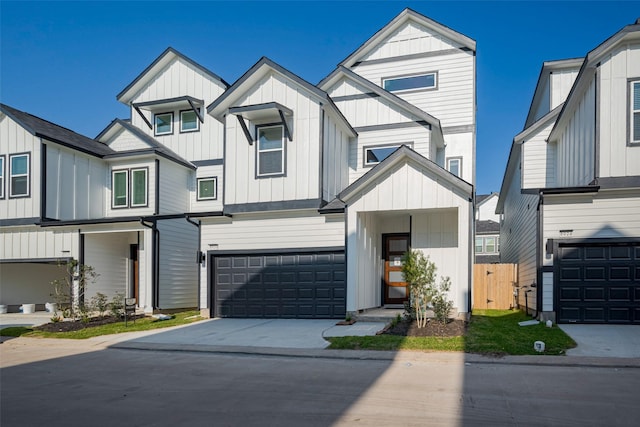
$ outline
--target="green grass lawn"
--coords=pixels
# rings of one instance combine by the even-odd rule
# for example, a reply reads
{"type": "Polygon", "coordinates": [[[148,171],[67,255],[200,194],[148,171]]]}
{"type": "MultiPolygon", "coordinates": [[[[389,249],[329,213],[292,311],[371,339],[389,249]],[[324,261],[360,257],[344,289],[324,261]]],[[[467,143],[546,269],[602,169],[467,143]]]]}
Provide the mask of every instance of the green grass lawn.
{"type": "Polygon", "coordinates": [[[473,312],[466,336],[445,338],[431,337],[408,337],[388,335],[383,335],[364,337],[340,337],[330,338],[330,349],[408,350],[435,351],[461,351],[472,353],[499,355],[538,355],[533,346],[534,342],[539,340],[545,342],[545,355],[564,355],[567,349],[575,347],[576,343],[555,325],[551,328],[547,328],[543,323],[530,326],[519,326],[518,322],[531,319],[521,311],[501,310],[477,310],[473,312]]]}
{"type": "Polygon", "coordinates": [[[187,311],[174,314],[172,319],[166,320],[158,320],[151,317],[147,317],[133,321],[128,321],[126,327],[124,321],[99,326],[91,327],[76,331],[66,332],[48,332],[35,330],[31,328],[19,327],[8,327],[0,330],[0,335],[16,337],[18,336],[50,338],[84,339],[97,336],[122,333],[127,332],[144,331],[181,325],[189,324],[201,319],[199,311],[187,311]]]}

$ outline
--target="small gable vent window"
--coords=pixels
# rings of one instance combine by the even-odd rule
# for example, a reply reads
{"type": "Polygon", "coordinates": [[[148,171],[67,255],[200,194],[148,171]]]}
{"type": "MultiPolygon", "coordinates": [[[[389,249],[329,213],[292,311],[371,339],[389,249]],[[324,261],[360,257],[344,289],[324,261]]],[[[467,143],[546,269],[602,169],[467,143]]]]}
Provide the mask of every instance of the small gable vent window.
{"type": "Polygon", "coordinates": [[[9,197],[28,197],[30,188],[29,184],[30,180],[30,154],[26,153],[23,154],[9,155],[10,172],[9,191],[9,197]]]}
{"type": "Polygon", "coordinates": [[[364,166],[372,166],[377,164],[383,161],[399,148],[401,144],[396,145],[374,146],[368,147],[364,147],[364,166]]]}
{"type": "Polygon", "coordinates": [[[197,200],[217,200],[217,177],[207,177],[205,178],[198,178],[197,181],[198,182],[197,189],[197,200]]]}
{"type": "Polygon", "coordinates": [[[437,73],[426,73],[426,74],[392,77],[383,79],[383,88],[388,91],[393,92],[407,91],[421,89],[434,89],[437,85],[437,73]]]}
{"type": "Polygon", "coordinates": [[[262,177],[284,175],[285,154],[284,135],[284,130],[282,125],[277,125],[273,126],[266,126],[257,128],[257,176],[262,177]]]}
{"type": "Polygon", "coordinates": [[[636,143],[640,144],[640,81],[631,82],[631,118],[630,116],[631,124],[630,128],[631,133],[630,138],[630,142],[635,144],[636,143]]]}
{"type": "Polygon", "coordinates": [[[194,132],[199,130],[199,121],[196,112],[192,110],[180,111],[180,133],[190,132],[194,132]]]}
{"type": "Polygon", "coordinates": [[[162,135],[167,135],[173,133],[173,112],[167,113],[155,114],[155,136],[162,135]]]}

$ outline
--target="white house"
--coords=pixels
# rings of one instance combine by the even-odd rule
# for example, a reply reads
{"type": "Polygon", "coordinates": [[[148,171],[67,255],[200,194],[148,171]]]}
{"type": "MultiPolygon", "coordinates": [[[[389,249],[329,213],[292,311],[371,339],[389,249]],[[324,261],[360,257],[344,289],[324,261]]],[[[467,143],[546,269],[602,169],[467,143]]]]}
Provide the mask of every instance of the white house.
{"type": "MultiPolygon", "coordinates": [[[[316,86],[264,57],[231,85],[173,49],[167,49],[118,95],[118,100],[131,107],[131,120],[114,120],[94,141],[74,134],[69,156],[90,159],[96,190],[85,190],[85,169],[48,167],[47,187],[33,187],[32,193],[47,194],[46,210],[28,214],[18,210],[0,231],[15,238],[15,245],[6,245],[0,259],[5,263],[56,261],[61,253],[23,254],[12,249],[34,239],[37,233],[68,234],[71,247],[66,254],[106,272],[96,288],[113,292],[124,287],[147,310],[197,306],[209,316],[254,317],[341,318],[347,313],[406,302],[409,293],[402,279],[400,257],[409,247],[423,250],[438,265],[438,274],[452,278],[450,297],[459,313],[470,311],[475,153],[475,42],[468,38],[407,8],[353,53],[316,86]],[[73,169],[77,176],[56,189],[74,187],[96,198],[89,212],[53,215],[53,184],[73,169]]],[[[6,143],[13,138],[11,133],[2,133],[2,152],[7,157],[29,150],[6,143]]],[[[17,279],[5,283],[4,264],[2,288],[22,289],[26,285],[17,279]]],[[[68,193],[70,206],[83,199],[68,193]]],[[[0,201],[8,210],[13,198],[0,201]]],[[[40,180],[34,171],[31,182],[40,180]]]]}
{"type": "Polygon", "coordinates": [[[500,234],[502,261],[518,263],[520,304],[527,295],[528,306],[542,318],[551,318],[562,323],[640,323],[640,21],[617,32],[582,58],[544,63],[540,75],[524,130],[514,138],[496,211],[504,216],[500,234]]]}
{"type": "Polygon", "coordinates": [[[479,264],[486,263],[496,263],[500,262],[500,257],[499,250],[500,242],[499,238],[500,232],[500,215],[495,213],[499,196],[496,192],[484,195],[476,195],[475,216],[475,262],[479,264]]]}

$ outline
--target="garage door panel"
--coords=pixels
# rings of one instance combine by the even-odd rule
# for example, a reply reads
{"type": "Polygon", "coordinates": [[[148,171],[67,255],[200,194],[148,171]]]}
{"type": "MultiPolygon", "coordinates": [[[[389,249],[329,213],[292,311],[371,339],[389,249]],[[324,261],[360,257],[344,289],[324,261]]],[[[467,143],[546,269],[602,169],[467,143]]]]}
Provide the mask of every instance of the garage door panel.
{"type": "Polygon", "coordinates": [[[601,287],[596,287],[598,288],[585,288],[584,291],[584,295],[583,300],[586,302],[591,302],[595,301],[599,302],[605,300],[605,289],[601,287]]]}
{"type": "Polygon", "coordinates": [[[630,260],[632,259],[631,254],[632,256],[632,248],[630,247],[617,247],[615,246],[610,248],[610,258],[613,260],[630,260]]]}
{"type": "Polygon", "coordinates": [[[629,281],[632,279],[631,268],[630,266],[612,266],[610,270],[610,280],[614,280],[629,281]]]}
{"type": "Polygon", "coordinates": [[[216,315],[226,317],[273,317],[296,318],[343,318],[346,312],[346,290],[344,256],[343,252],[320,252],[271,254],[235,254],[231,256],[218,255],[214,257],[215,261],[209,264],[216,266],[211,273],[214,299],[213,303],[216,315]]]}

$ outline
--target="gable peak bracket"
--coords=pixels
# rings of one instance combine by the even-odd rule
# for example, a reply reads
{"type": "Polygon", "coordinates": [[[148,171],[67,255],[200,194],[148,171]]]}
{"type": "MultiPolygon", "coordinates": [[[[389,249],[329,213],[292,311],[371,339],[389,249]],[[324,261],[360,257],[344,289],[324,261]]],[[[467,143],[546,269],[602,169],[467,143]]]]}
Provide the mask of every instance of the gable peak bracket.
{"type": "Polygon", "coordinates": [[[293,142],[292,136],[286,121],[284,115],[283,111],[279,108],[278,111],[284,130],[285,135],[291,143],[292,140],[293,142]]]}
{"type": "Polygon", "coordinates": [[[153,129],[153,126],[146,117],[138,106],[134,103],[132,105],[136,111],[147,125],[150,128],[148,129],[153,129]]]}
{"type": "Polygon", "coordinates": [[[205,123],[204,122],[204,119],[200,111],[196,107],[192,101],[191,99],[187,99],[188,102],[191,108],[194,112],[198,118],[201,124],[205,123]]]}

